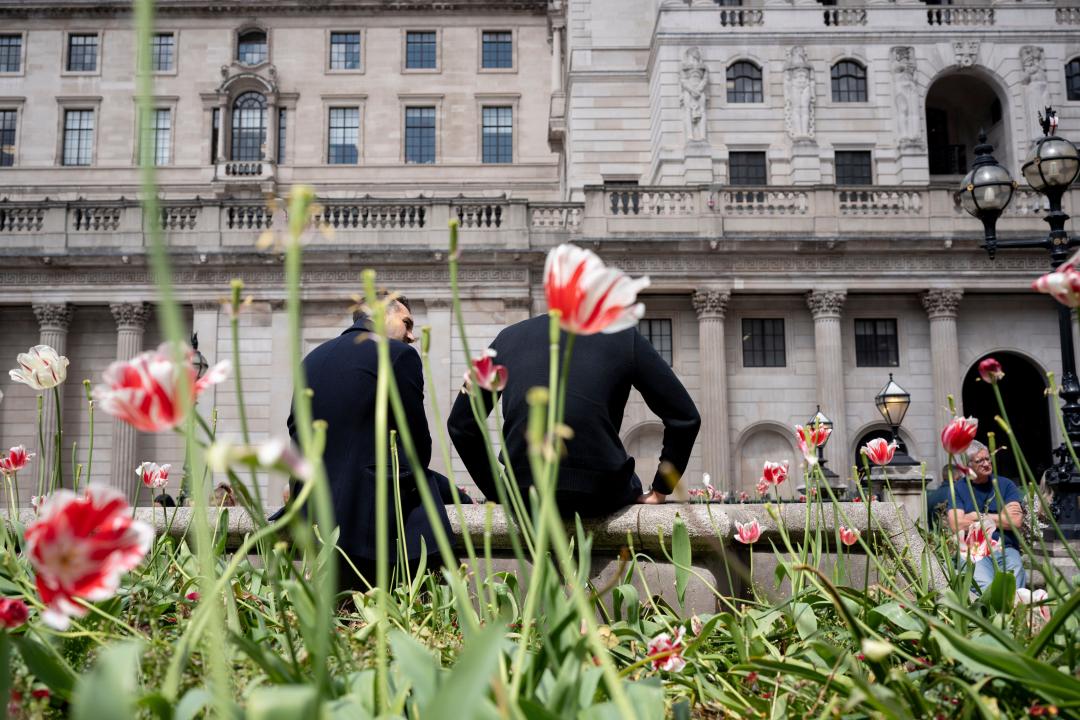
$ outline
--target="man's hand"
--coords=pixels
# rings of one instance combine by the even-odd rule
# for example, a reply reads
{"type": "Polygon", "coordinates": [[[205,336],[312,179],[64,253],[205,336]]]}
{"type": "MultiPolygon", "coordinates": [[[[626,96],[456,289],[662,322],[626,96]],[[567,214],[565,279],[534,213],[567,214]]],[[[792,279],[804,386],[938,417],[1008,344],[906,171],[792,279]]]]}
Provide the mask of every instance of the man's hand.
{"type": "Polygon", "coordinates": [[[662,504],[666,502],[667,495],[659,493],[658,491],[653,490],[638,497],[636,501],[637,504],[662,504]]]}
{"type": "Polygon", "coordinates": [[[996,517],[998,527],[1003,527],[1013,529],[1020,529],[1023,525],[1024,519],[1024,515],[1022,507],[1019,502],[1014,501],[1006,504],[1005,510],[996,517]]]}

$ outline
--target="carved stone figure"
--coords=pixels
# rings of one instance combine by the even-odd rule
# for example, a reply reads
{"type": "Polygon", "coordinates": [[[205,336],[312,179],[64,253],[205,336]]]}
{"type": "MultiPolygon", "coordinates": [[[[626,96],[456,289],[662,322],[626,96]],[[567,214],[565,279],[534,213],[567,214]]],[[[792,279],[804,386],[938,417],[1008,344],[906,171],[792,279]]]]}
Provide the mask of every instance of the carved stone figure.
{"type": "Polygon", "coordinates": [[[812,141],[814,137],[814,82],[813,69],[807,58],[805,50],[802,46],[794,46],[789,51],[785,67],[785,123],[788,134],[795,141],[812,141]]]}
{"type": "Polygon", "coordinates": [[[916,78],[916,65],[913,47],[892,47],[892,72],[894,80],[894,94],[896,105],[897,136],[901,145],[922,145],[922,115],[919,89],[916,78]]]}
{"type": "Polygon", "coordinates": [[[684,122],[687,142],[706,142],[707,129],[708,71],[699,48],[690,47],[684,54],[681,66],[680,81],[681,98],[680,104],[684,111],[684,122]]]}
{"type": "Polygon", "coordinates": [[[1025,120],[1027,124],[1029,138],[1040,137],[1042,133],[1039,121],[1039,113],[1051,105],[1050,94],[1045,66],[1044,51],[1042,47],[1028,45],[1020,48],[1020,58],[1024,76],[1022,81],[1025,87],[1025,120]]]}
{"type": "Polygon", "coordinates": [[[956,63],[960,68],[968,68],[972,67],[976,64],[980,43],[976,40],[970,40],[966,41],[954,41],[953,46],[956,63]]]}

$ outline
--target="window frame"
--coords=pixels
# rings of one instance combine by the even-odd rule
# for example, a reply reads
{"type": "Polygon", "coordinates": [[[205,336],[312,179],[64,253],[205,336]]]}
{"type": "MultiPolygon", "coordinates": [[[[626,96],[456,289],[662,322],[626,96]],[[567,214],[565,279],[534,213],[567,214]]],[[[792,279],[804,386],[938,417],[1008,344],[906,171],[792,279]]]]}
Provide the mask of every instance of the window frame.
{"type": "Polygon", "coordinates": [[[19,152],[21,144],[20,142],[22,129],[21,123],[23,106],[25,102],[25,98],[19,97],[0,97],[0,112],[14,112],[15,115],[14,140],[11,165],[0,165],[0,169],[5,168],[19,167],[19,152]]]}
{"type": "Polygon", "coordinates": [[[444,96],[440,94],[399,94],[400,109],[399,126],[401,134],[399,157],[399,162],[403,165],[419,167],[434,165],[440,165],[442,161],[442,140],[441,135],[443,128],[443,104],[444,96]],[[407,129],[407,112],[408,108],[427,107],[435,107],[435,159],[433,163],[406,163],[407,129]]]}
{"type": "Polygon", "coordinates": [[[0,71],[0,77],[18,77],[25,76],[27,50],[27,31],[3,31],[0,35],[4,37],[18,37],[20,40],[20,44],[18,62],[18,70],[14,71],[0,71]]]}
{"type": "Polygon", "coordinates": [[[839,147],[834,149],[833,164],[833,184],[838,187],[870,187],[875,185],[875,177],[876,171],[873,150],[865,148],[854,147],[848,148],[839,147]],[[839,169],[840,167],[839,156],[842,154],[854,154],[857,153],[864,154],[868,157],[869,163],[869,179],[867,183],[859,182],[841,182],[839,169]]]}
{"type": "Polygon", "coordinates": [[[650,336],[641,331],[641,324],[645,322],[667,322],[669,327],[670,358],[664,358],[669,362],[669,366],[674,369],[676,365],[675,361],[676,357],[676,329],[677,323],[674,315],[659,316],[654,314],[649,314],[639,319],[636,328],[645,340],[649,342],[657,352],[663,359],[663,353],[652,341],[650,336]]]}
{"type": "Polygon", "coordinates": [[[153,68],[154,59],[153,50],[153,42],[151,46],[151,55],[150,59],[151,73],[156,76],[174,76],[178,74],[180,34],[178,30],[172,29],[161,28],[155,30],[153,34],[154,38],[164,35],[171,35],[173,39],[172,52],[172,68],[168,70],[158,70],[153,68]]]}
{"type": "Polygon", "coordinates": [[[437,74],[442,72],[442,49],[443,45],[441,28],[423,27],[409,27],[401,29],[401,54],[400,71],[404,74],[437,74]],[[408,67],[408,36],[414,33],[435,34],[435,67],[408,67]]]}
{"type": "MultiPolygon", "coordinates": [[[[96,139],[97,128],[99,124],[97,120],[97,109],[89,107],[65,107],[62,112],[62,131],[60,140],[61,150],[60,163],[62,167],[82,168],[94,166],[97,146],[96,139]],[[67,120],[72,113],[89,113],[90,117],[89,138],[89,146],[87,162],[67,162],[68,157],[66,153],[68,146],[67,140],[68,124],[67,120]]],[[[86,128],[77,128],[72,132],[84,132],[86,128]]],[[[76,159],[82,157],[80,152],[76,159]]],[[[79,148],[81,149],[81,142],[79,148]]]]}
{"type": "MultiPolygon", "coordinates": [[[[178,96],[154,96],[151,101],[152,110],[168,110],[170,117],[169,148],[169,161],[163,165],[155,163],[155,167],[170,167],[176,165],[176,140],[178,96]]],[[[137,97],[132,97],[133,109],[132,138],[134,138],[131,162],[137,167],[140,163],[140,151],[142,139],[139,126],[139,106],[137,97]]]]}
{"type": "Polygon", "coordinates": [[[481,164],[488,165],[508,165],[514,163],[514,110],[512,106],[500,104],[486,104],[481,106],[481,164]],[[488,160],[486,141],[488,137],[488,126],[486,122],[489,110],[496,113],[496,122],[492,127],[497,131],[504,127],[502,123],[501,111],[508,111],[509,115],[508,133],[510,144],[509,159],[502,160],[502,149],[500,141],[503,133],[499,132],[494,133],[495,143],[493,150],[493,156],[500,159],[488,160]]]}
{"type": "Polygon", "coordinates": [[[363,108],[360,103],[343,101],[333,101],[327,103],[325,112],[326,126],[325,124],[324,163],[328,166],[359,166],[362,161],[362,150],[363,108]],[[331,157],[331,148],[332,130],[331,123],[335,110],[356,110],[356,140],[355,144],[356,158],[354,162],[332,162],[331,157]]]}
{"type": "Polygon", "coordinates": [[[249,24],[236,28],[233,33],[233,44],[231,56],[231,62],[241,67],[251,69],[261,67],[271,62],[272,58],[272,34],[270,28],[255,24],[249,24]],[[240,40],[242,36],[248,33],[257,31],[264,34],[266,38],[266,56],[261,62],[248,64],[240,60],[240,40]]]}
{"type": "Polygon", "coordinates": [[[478,35],[477,46],[478,50],[477,61],[477,72],[482,73],[507,73],[512,74],[518,72],[518,35],[517,28],[486,28],[482,27],[477,29],[478,35]],[[506,33],[510,35],[511,48],[510,53],[511,65],[507,67],[484,67],[484,37],[485,33],[506,33]]]}
{"type": "Polygon", "coordinates": [[[57,105],[56,136],[54,155],[54,167],[65,168],[83,169],[96,166],[99,146],[97,139],[100,126],[100,112],[102,96],[61,96],[56,98],[57,105]],[[91,160],[89,165],[64,165],[64,149],[66,114],[68,110],[91,110],[94,114],[94,125],[92,135],[92,141],[91,160]]]}
{"type": "MultiPolygon", "coordinates": [[[[897,368],[901,366],[900,355],[900,326],[899,317],[863,316],[861,317],[852,317],[852,331],[854,358],[854,367],[859,368],[897,368]],[[870,322],[874,323],[885,322],[891,322],[893,329],[893,348],[895,352],[895,362],[888,364],[878,364],[880,350],[875,347],[874,351],[875,355],[873,362],[861,362],[859,350],[859,322],[870,322]]],[[[877,345],[878,334],[876,328],[873,336],[877,345]]]]}
{"type": "Polygon", "coordinates": [[[735,150],[729,150],[728,155],[728,171],[727,184],[732,187],[763,187],[769,185],[769,162],[768,153],[765,149],[742,148],[735,150]],[[761,155],[764,165],[764,181],[761,183],[739,183],[735,182],[733,167],[734,169],[733,156],[737,155],[743,156],[748,155],[761,155]]]}
{"type": "Polygon", "coordinates": [[[846,55],[830,65],[829,75],[830,89],[829,96],[831,103],[847,105],[865,103],[869,103],[870,89],[870,72],[868,64],[856,58],[846,55]],[[858,80],[858,76],[845,75],[838,77],[834,74],[842,64],[851,64],[861,69],[862,73],[862,99],[840,99],[837,93],[838,89],[837,82],[844,78],[854,77],[858,80]]]}
{"type": "Polygon", "coordinates": [[[765,84],[765,73],[763,65],[746,57],[740,57],[731,62],[725,69],[725,96],[726,105],[764,104],[765,100],[764,88],[765,84]],[[756,69],[758,75],[757,79],[758,87],[751,87],[751,97],[757,99],[745,100],[733,99],[733,94],[737,95],[740,91],[733,88],[732,83],[737,82],[739,75],[732,79],[731,74],[736,67],[744,64],[756,69]]]}
{"type": "Polygon", "coordinates": [[[61,76],[100,76],[103,62],[104,38],[104,30],[80,30],[64,31],[61,72],[61,76]],[[72,36],[93,36],[97,37],[95,57],[95,68],[91,70],[73,70],[69,69],[71,43],[72,36]]]}
{"type": "Polygon", "coordinates": [[[515,164],[520,161],[519,146],[519,134],[518,127],[520,123],[519,105],[521,96],[517,93],[479,93],[474,95],[477,131],[476,136],[477,148],[475,160],[479,165],[503,166],[515,164]],[[512,159],[510,163],[485,163],[483,159],[483,138],[483,111],[484,107],[511,107],[512,129],[511,139],[512,147],[512,159]]]}
{"type": "Polygon", "coordinates": [[[290,108],[282,104],[277,104],[277,117],[274,121],[277,123],[276,134],[277,147],[275,148],[274,161],[276,165],[280,166],[286,164],[284,158],[287,153],[289,146],[287,134],[290,124],[288,116],[290,108]]]}
{"type": "MultiPolygon", "coordinates": [[[[784,369],[788,367],[789,363],[787,350],[789,345],[788,334],[788,325],[786,316],[768,315],[764,313],[760,315],[754,314],[741,316],[738,323],[739,331],[739,344],[741,369],[754,370],[769,370],[784,369]],[[775,349],[769,350],[765,348],[756,349],[747,347],[747,339],[748,335],[746,326],[747,322],[754,323],[779,322],[779,335],[781,343],[779,350],[775,349]],[[747,362],[747,353],[760,353],[763,360],[763,364],[751,364],[747,362]],[[783,362],[777,364],[768,364],[766,361],[768,352],[779,353],[783,362]]],[[[775,333],[771,336],[776,337],[775,333]]]]}
{"type": "Polygon", "coordinates": [[[1065,63],[1064,69],[1066,100],[1070,102],[1075,102],[1080,101],[1080,55],[1077,55],[1065,63]],[[1075,66],[1076,72],[1070,77],[1069,71],[1071,66],[1075,66]],[[1073,91],[1075,85],[1075,95],[1073,91]]]}
{"type": "Polygon", "coordinates": [[[325,32],[325,53],[326,63],[325,70],[326,74],[339,75],[363,75],[366,71],[366,57],[367,39],[364,28],[349,27],[328,29],[325,32]],[[336,68],[332,67],[333,39],[334,34],[357,34],[359,38],[359,68],[336,68]]]}
{"type": "Polygon", "coordinates": [[[231,98],[227,108],[228,128],[224,127],[224,117],[218,130],[228,132],[226,146],[226,162],[267,162],[268,155],[266,145],[269,140],[271,126],[269,122],[276,122],[277,117],[270,118],[270,109],[272,105],[266,93],[258,90],[246,90],[231,98]],[[237,146],[235,140],[237,109],[238,100],[248,95],[257,95],[263,98],[262,137],[259,144],[260,152],[260,157],[254,158],[240,158],[235,156],[237,146]]]}

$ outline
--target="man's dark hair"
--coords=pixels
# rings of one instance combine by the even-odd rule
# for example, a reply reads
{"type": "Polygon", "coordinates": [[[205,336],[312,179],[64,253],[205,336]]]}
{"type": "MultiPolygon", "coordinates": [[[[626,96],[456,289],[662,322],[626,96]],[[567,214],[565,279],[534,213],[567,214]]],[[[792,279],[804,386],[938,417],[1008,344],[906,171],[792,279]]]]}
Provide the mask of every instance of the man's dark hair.
{"type": "Polygon", "coordinates": [[[177,506],[175,501],[170,494],[162,493],[154,498],[154,503],[162,505],[164,507],[168,507],[172,508],[177,506]]]}
{"type": "MultiPolygon", "coordinates": [[[[393,296],[394,301],[402,305],[405,309],[411,313],[411,307],[410,302],[406,296],[398,294],[393,296]]],[[[358,308],[353,313],[353,323],[359,321],[361,317],[365,317],[368,315],[362,309],[358,308]]],[[[377,300],[384,301],[388,299],[393,293],[383,290],[377,293],[377,300]]]]}

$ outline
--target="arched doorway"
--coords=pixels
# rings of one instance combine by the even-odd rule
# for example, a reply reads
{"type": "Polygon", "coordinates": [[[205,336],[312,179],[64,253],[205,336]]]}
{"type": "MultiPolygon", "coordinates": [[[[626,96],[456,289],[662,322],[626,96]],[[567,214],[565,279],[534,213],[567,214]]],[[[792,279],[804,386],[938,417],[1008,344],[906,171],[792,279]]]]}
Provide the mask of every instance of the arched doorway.
{"type": "MultiPolygon", "coordinates": [[[[856,468],[856,473],[861,480],[865,474],[864,459],[860,450],[873,439],[881,438],[891,442],[893,438],[891,429],[886,426],[882,425],[867,430],[860,436],[855,446],[851,464],[856,468]]],[[[903,435],[902,430],[897,440],[898,444],[896,454],[906,453],[910,456],[912,451],[903,435]]],[[[872,464],[866,461],[866,466],[873,468],[872,464]]],[[[934,472],[932,467],[929,472],[934,472]]]]}
{"type": "MultiPolygon", "coordinates": [[[[636,471],[647,491],[662,450],[664,426],[658,422],[646,422],[631,428],[624,437],[623,444],[628,454],[634,458],[636,471]]],[[[692,487],[701,487],[700,478],[684,476],[672,493],[672,499],[683,501],[689,498],[688,490],[692,487]]]]}
{"type": "MultiPolygon", "coordinates": [[[[1037,480],[1051,464],[1052,435],[1049,399],[1045,396],[1046,379],[1042,371],[1028,359],[1019,353],[996,352],[991,355],[1000,362],[1006,376],[999,384],[1006,412],[1023,453],[1037,480]]],[[[962,389],[963,414],[977,418],[979,422],[977,439],[988,445],[987,434],[993,430],[997,446],[1008,446],[1010,442],[1005,432],[994,418],[1000,414],[992,387],[980,379],[977,364],[990,355],[981,358],[971,366],[965,376],[962,389]]],[[[1019,479],[1017,458],[1009,447],[996,455],[999,474],[1015,480],[1019,479]]]]}
{"type": "Polygon", "coordinates": [[[798,469],[799,465],[795,458],[790,432],[782,432],[773,424],[755,426],[747,431],[738,444],[736,456],[738,461],[735,471],[737,474],[730,484],[732,490],[737,493],[745,492],[751,497],[757,497],[756,485],[762,474],[765,461],[788,463],[790,472],[788,481],[775,489],[781,498],[792,499],[796,496],[794,489],[800,482],[798,469]]]}
{"type": "Polygon", "coordinates": [[[929,172],[930,176],[955,176],[967,174],[974,159],[974,151],[980,131],[985,131],[989,142],[994,145],[996,156],[1004,167],[1012,167],[1008,127],[1007,99],[996,90],[988,81],[981,78],[973,71],[943,75],[933,82],[928,91],[925,102],[929,172]]]}

